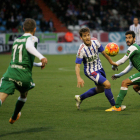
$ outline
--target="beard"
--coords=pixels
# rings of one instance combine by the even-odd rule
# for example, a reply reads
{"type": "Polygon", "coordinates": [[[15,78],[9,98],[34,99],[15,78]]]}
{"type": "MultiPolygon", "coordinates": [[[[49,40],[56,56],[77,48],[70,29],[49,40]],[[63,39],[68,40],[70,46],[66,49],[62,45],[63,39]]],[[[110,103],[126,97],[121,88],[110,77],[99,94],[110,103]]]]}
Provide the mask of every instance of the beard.
{"type": "Polygon", "coordinates": [[[128,41],[126,42],[128,46],[130,46],[135,43],[134,40],[131,42],[128,41]],[[128,45],[128,43],[129,43],[129,44],[128,45]]]}
{"type": "Polygon", "coordinates": [[[91,46],[91,41],[88,43],[84,42],[85,45],[87,46],[91,46]]]}

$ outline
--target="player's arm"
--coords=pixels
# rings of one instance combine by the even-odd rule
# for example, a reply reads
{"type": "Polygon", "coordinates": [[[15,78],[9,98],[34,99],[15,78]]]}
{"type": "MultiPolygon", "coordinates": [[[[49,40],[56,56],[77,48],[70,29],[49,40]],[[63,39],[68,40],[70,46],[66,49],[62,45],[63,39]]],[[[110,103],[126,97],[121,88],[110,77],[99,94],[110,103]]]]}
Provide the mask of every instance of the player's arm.
{"type": "MultiPolygon", "coordinates": [[[[135,55],[136,50],[139,50],[134,46],[133,45],[129,47],[126,54],[125,53],[124,57],[116,62],[118,65],[118,66],[124,63],[131,57],[134,55],[135,55]]],[[[126,69],[119,74],[117,76],[116,74],[112,76],[112,78],[113,80],[120,77],[121,76],[129,72],[133,67],[132,62],[130,62],[128,67],[126,67],[126,69]]]]}
{"type": "Polygon", "coordinates": [[[27,39],[26,46],[27,51],[31,54],[37,57],[41,60],[42,63],[41,68],[43,69],[47,63],[47,58],[45,58],[42,54],[38,52],[36,48],[34,47],[34,43],[32,39],[32,37],[31,37],[27,39]]]}
{"type": "Polygon", "coordinates": [[[115,79],[119,78],[127,73],[133,69],[133,66],[131,61],[129,64],[123,71],[118,74],[116,74],[111,77],[112,79],[113,80],[117,80],[115,79]]]}
{"type": "Polygon", "coordinates": [[[131,57],[135,54],[136,50],[139,50],[134,46],[133,45],[129,47],[126,53],[123,58],[119,60],[116,62],[118,66],[124,63],[131,57]]]}
{"type": "Polygon", "coordinates": [[[80,47],[77,54],[75,64],[76,62],[75,69],[76,74],[77,78],[77,87],[79,87],[79,88],[84,86],[84,80],[81,78],[80,73],[80,67],[83,60],[83,53],[81,49],[81,45],[80,47]]]}
{"type": "Polygon", "coordinates": [[[37,62],[33,62],[33,66],[40,67],[42,66],[42,62],[36,63],[37,62]]]}
{"type": "Polygon", "coordinates": [[[80,73],[80,65],[82,64],[77,64],[76,62],[75,70],[77,78],[77,87],[79,87],[79,88],[84,86],[84,80],[81,78],[80,73]]]}
{"type": "Polygon", "coordinates": [[[109,57],[105,52],[106,51],[103,51],[101,52],[106,59],[107,59],[110,64],[114,66],[119,66],[114,62],[113,62],[111,58],[110,59],[110,55],[109,57]]]}
{"type": "Polygon", "coordinates": [[[96,40],[96,44],[98,49],[98,52],[101,52],[104,57],[108,60],[111,65],[117,66],[118,65],[114,62],[112,60],[105,52],[103,47],[98,40],[96,40]]]}

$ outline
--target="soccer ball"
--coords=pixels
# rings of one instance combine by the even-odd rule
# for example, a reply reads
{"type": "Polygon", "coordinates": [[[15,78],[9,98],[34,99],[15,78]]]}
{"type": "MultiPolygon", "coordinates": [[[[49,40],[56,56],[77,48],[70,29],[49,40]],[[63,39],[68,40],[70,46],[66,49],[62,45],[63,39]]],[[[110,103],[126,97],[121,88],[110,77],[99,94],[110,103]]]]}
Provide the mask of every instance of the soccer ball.
{"type": "Polygon", "coordinates": [[[105,50],[106,54],[108,54],[110,56],[114,56],[118,54],[119,50],[119,46],[115,43],[111,42],[113,43],[109,43],[105,46],[105,50]]]}

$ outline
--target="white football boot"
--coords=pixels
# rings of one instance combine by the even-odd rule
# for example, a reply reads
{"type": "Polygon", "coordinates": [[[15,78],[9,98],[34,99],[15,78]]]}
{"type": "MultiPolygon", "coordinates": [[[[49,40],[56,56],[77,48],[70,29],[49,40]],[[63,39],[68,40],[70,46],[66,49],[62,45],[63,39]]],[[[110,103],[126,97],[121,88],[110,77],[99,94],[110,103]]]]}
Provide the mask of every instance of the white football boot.
{"type": "Polygon", "coordinates": [[[121,105],[121,109],[122,111],[126,109],[126,106],[125,105],[121,105]]]}
{"type": "Polygon", "coordinates": [[[76,105],[77,109],[80,109],[80,105],[82,101],[80,98],[80,95],[75,95],[76,105]]]}

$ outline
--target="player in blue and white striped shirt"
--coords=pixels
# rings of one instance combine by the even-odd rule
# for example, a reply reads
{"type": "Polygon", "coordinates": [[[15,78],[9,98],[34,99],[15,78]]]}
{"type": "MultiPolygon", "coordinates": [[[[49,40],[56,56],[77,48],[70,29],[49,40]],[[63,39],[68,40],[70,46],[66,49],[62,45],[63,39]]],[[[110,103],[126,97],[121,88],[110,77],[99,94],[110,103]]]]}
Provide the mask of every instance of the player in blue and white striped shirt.
{"type": "Polygon", "coordinates": [[[90,32],[89,28],[82,28],[79,32],[81,40],[85,43],[83,43],[81,44],[78,51],[76,59],[76,64],[75,68],[77,79],[77,87],[79,87],[79,88],[84,86],[84,80],[81,78],[80,73],[80,66],[83,61],[84,67],[84,72],[86,76],[90,79],[95,82],[96,87],[90,89],[86,92],[81,95],[75,95],[76,105],[78,109],[80,109],[80,105],[83,100],[91,96],[93,96],[99,93],[105,92],[105,94],[111,105],[113,106],[115,105],[115,101],[113,95],[111,91],[111,86],[110,82],[106,79],[106,75],[101,63],[101,61],[99,57],[99,53],[100,51],[107,60],[108,60],[111,65],[117,66],[117,64],[111,60],[111,59],[105,52],[103,47],[96,38],[91,39],[90,32]]]}

